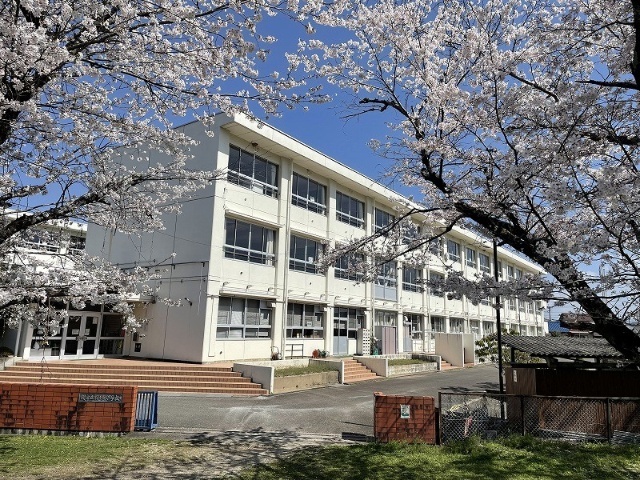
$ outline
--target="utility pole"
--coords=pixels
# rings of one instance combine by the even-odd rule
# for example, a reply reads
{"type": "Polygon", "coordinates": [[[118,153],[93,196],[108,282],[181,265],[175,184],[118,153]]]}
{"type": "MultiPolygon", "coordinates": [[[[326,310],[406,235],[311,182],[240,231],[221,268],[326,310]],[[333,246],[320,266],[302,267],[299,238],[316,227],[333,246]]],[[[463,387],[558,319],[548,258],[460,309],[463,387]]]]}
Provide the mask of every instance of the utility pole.
{"type": "MultiPolygon", "coordinates": [[[[498,354],[499,383],[500,395],[504,394],[503,370],[502,343],[502,334],[500,308],[500,295],[496,294],[495,298],[496,306],[496,322],[497,332],[498,354]]],[[[496,239],[494,237],[493,242],[494,270],[494,277],[497,283],[499,281],[498,260],[498,251],[496,239]]]]}

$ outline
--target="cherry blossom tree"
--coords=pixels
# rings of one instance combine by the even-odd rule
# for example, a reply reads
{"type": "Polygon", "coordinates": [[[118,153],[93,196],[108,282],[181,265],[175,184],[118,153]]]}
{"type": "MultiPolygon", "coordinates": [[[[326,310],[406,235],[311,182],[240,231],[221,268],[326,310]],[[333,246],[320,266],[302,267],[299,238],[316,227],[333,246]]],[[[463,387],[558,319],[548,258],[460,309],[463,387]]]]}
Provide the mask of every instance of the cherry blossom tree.
{"type": "Polygon", "coordinates": [[[263,111],[271,114],[302,101],[323,101],[323,97],[313,89],[301,96],[287,95],[287,90],[299,84],[288,75],[261,71],[275,37],[260,33],[261,19],[280,14],[299,21],[322,5],[274,0],[208,0],[136,1],[108,0],[80,2],[64,0],[4,0],[0,5],[0,260],[0,308],[14,320],[26,312],[26,304],[45,306],[52,297],[104,301],[107,294],[132,292],[139,277],[114,270],[92,259],[74,259],[75,269],[65,260],[42,269],[23,257],[19,262],[18,237],[57,219],[77,219],[128,232],[162,228],[162,213],[178,211],[181,202],[218,177],[219,172],[192,171],[189,167],[189,148],[193,141],[172,127],[190,117],[209,122],[215,112],[263,111]],[[127,162],[116,161],[115,149],[127,152],[127,162]],[[166,154],[167,162],[151,161],[155,153],[166,154]]]}
{"type": "Polygon", "coordinates": [[[381,0],[356,2],[340,14],[321,19],[323,25],[351,32],[352,38],[336,44],[316,39],[302,41],[290,60],[292,67],[312,72],[353,95],[348,115],[379,114],[390,129],[387,137],[372,140],[373,148],[396,161],[394,173],[424,194],[421,210],[432,213],[445,229],[458,223],[475,228],[545,267],[567,299],[575,302],[594,319],[596,330],[629,359],[640,362],[640,338],[627,326],[639,317],[640,295],[639,153],[640,47],[640,0],[439,0],[381,0]]]}

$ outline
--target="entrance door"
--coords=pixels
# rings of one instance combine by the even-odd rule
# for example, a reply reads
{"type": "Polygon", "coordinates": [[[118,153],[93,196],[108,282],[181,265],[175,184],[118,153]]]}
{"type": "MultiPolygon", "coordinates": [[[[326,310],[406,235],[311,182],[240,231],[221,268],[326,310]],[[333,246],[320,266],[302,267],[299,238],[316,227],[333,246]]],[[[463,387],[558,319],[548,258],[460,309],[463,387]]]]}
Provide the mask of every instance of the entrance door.
{"type": "Polygon", "coordinates": [[[70,314],[67,323],[62,356],[69,358],[96,358],[98,351],[98,344],[97,339],[99,323],[99,315],[94,313],[88,314],[70,314]]]}
{"type": "Polygon", "coordinates": [[[339,356],[348,354],[348,338],[347,323],[347,319],[334,319],[334,325],[333,348],[333,355],[339,356]]]}

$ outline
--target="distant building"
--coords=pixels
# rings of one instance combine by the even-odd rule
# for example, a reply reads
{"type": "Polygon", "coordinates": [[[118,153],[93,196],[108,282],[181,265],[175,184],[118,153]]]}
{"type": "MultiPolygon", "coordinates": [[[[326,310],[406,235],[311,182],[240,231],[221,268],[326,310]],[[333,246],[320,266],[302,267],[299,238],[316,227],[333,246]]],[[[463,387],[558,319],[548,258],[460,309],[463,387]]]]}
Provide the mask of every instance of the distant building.
{"type": "Polygon", "coordinates": [[[560,325],[568,330],[568,336],[594,336],[593,328],[595,324],[592,318],[588,314],[571,312],[561,314],[558,321],[560,325]]]}

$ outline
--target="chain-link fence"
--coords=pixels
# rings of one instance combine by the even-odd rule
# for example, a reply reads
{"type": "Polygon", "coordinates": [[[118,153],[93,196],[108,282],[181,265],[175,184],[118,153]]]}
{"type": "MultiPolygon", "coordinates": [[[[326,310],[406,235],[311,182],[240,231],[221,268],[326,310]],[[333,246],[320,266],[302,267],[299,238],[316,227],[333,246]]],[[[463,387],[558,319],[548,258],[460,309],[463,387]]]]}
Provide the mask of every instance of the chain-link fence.
{"type": "Polygon", "coordinates": [[[572,441],[608,441],[612,443],[640,443],[640,399],[632,398],[554,397],[542,396],[504,395],[489,393],[477,393],[439,392],[440,416],[440,435],[442,443],[466,438],[473,435],[488,439],[511,434],[527,434],[544,438],[572,441]]]}

